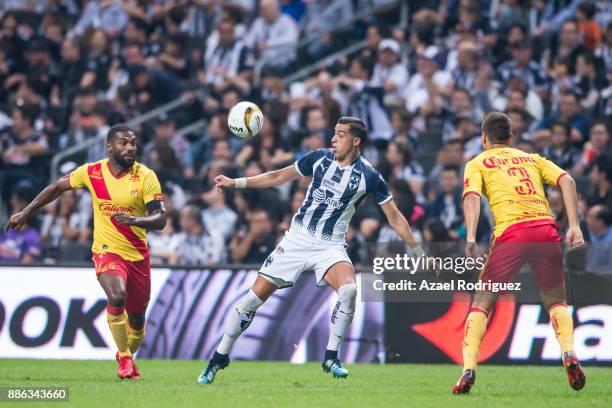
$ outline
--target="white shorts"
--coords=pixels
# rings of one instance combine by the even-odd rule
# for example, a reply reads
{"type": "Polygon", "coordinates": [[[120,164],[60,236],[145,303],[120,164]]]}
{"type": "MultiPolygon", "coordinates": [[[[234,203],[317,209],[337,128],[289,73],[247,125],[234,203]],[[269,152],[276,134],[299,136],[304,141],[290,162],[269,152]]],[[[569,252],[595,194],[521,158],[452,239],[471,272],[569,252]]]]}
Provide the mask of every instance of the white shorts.
{"type": "Polygon", "coordinates": [[[342,262],[352,263],[346,251],[344,244],[338,243],[320,243],[298,238],[294,235],[286,234],[285,236],[264,262],[259,271],[263,277],[280,288],[291,287],[304,271],[314,270],[317,287],[325,284],[324,277],[328,270],[337,263],[342,262]]]}

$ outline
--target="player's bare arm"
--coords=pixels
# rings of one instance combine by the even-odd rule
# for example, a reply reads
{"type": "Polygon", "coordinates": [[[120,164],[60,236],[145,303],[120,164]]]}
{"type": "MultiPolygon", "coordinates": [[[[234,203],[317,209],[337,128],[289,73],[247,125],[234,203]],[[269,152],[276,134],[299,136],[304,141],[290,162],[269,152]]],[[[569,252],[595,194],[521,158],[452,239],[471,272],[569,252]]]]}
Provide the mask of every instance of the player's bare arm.
{"type": "Polygon", "coordinates": [[[4,226],[5,231],[9,229],[19,229],[33,212],[43,207],[58,198],[62,193],[71,189],[70,180],[70,176],[69,174],[62,177],[48,186],[36,196],[32,202],[21,211],[11,216],[4,226]]]}
{"type": "Polygon", "coordinates": [[[151,230],[160,230],[164,228],[167,220],[166,212],[165,212],[162,201],[155,200],[147,203],[147,208],[149,215],[140,217],[131,216],[125,213],[114,213],[110,217],[120,225],[137,226],[151,230]]]}
{"type": "Polygon", "coordinates": [[[417,255],[425,255],[419,244],[417,243],[412,230],[407,220],[399,210],[394,200],[392,198],[390,201],[382,205],[381,208],[387,219],[389,224],[408,245],[417,252],[417,255]]]}
{"type": "Polygon", "coordinates": [[[217,176],[215,179],[216,186],[218,189],[229,188],[258,188],[262,189],[277,186],[296,179],[300,176],[294,166],[291,165],[281,169],[268,172],[252,177],[234,179],[221,175],[217,176]]]}
{"type": "Polygon", "coordinates": [[[582,232],[580,228],[577,207],[577,203],[578,201],[575,181],[568,173],[560,177],[558,184],[561,190],[569,224],[568,230],[566,234],[566,241],[570,248],[571,249],[578,248],[584,244],[584,240],[582,232]]]}
{"type": "Polygon", "coordinates": [[[466,242],[467,240],[465,251],[467,257],[477,257],[476,231],[480,213],[480,196],[472,193],[466,195],[463,200],[463,205],[462,203],[466,227],[466,242]]]}

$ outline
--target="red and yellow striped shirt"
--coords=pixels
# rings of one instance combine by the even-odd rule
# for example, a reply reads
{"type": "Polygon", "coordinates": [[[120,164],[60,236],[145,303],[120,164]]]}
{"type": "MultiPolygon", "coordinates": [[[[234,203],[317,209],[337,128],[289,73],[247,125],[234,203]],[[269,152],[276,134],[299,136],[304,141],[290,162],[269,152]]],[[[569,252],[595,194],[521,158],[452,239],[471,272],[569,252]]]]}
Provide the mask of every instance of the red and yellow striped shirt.
{"type": "Polygon", "coordinates": [[[136,261],[148,258],[149,254],[146,238],[146,229],[141,227],[120,225],[113,221],[110,216],[114,213],[125,213],[132,216],[147,216],[146,204],[151,201],[162,199],[160,184],[154,172],[140,163],[135,162],[130,171],[120,177],[116,177],[111,171],[108,164],[108,158],[98,162],[84,164],[73,171],[70,175],[70,184],[72,188],[86,187],[90,192],[92,197],[94,218],[94,238],[92,249],[93,253],[114,253],[129,261],[136,261]]]}

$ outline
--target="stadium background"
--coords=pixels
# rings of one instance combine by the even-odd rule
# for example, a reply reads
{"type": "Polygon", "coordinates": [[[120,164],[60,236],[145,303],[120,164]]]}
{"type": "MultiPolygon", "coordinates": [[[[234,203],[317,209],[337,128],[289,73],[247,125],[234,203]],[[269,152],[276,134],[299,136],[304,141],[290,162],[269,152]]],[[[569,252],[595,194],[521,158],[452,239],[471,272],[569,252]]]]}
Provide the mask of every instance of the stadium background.
{"type": "MultiPolygon", "coordinates": [[[[610,139],[612,60],[612,6],[609,2],[559,1],[410,1],[377,0],[281,1],[280,13],[272,1],[238,0],[210,1],[131,1],[25,0],[0,3],[0,175],[2,190],[0,221],[24,207],[44,185],[83,162],[98,160],[105,155],[104,138],[110,124],[128,122],[139,136],[139,160],[155,170],[162,183],[170,219],[165,230],[149,234],[157,292],[152,298],[148,332],[142,354],[154,358],[206,358],[210,352],[223,310],[239,297],[256,275],[245,267],[262,262],[289,225],[291,215],[303,200],[308,178],[277,189],[220,193],[211,187],[215,175],[249,176],[287,165],[312,149],[328,146],[336,119],[344,113],[365,118],[371,135],[363,155],[386,177],[399,206],[424,242],[460,242],[465,236],[460,204],[461,176],[464,163],[479,152],[479,123],[485,111],[502,110],[511,115],[518,148],[542,154],[568,170],[578,180],[581,218],[586,239],[593,243],[582,269],[609,272],[612,268],[612,165],[610,139]],[[264,109],[266,125],[259,136],[247,141],[232,136],[225,125],[228,108],[240,100],[252,100],[264,109]],[[172,338],[155,322],[158,314],[183,327],[180,336],[172,338]]],[[[0,357],[107,358],[113,355],[100,308],[104,299],[88,265],[92,223],[89,197],[85,191],[70,192],[31,219],[26,230],[0,235],[0,357]]],[[[414,328],[452,313],[458,325],[467,312],[460,303],[430,305],[361,303],[344,353],[346,361],[395,361],[450,362],[455,354],[449,347],[452,330],[414,328]],[[448,344],[438,341],[448,335],[448,344]]],[[[279,292],[270,304],[269,320],[260,319],[237,347],[246,359],[319,360],[318,351],[327,334],[326,318],[333,298],[330,289],[316,289],[306,275],[294,289],[279,292]]],[[[501,322],[503,341],[489,349],[492,362],[556,362],[555,338],[539,305],[512,305],[501,322]]],[[[578,352],[587,362],[612,362],[612,305],[597,303],[576,306],[578,352]]],[[[366,201],[358,210],[346,237],[354,263],[364,263],[371,244],[398,241],[374,203],[366,201]]],[[[568,227],[559,191],[551,189],[547,192],[561,231],[568,227]]],[[[492,219],[486,212],[479,227],[479,242],[488,242],[492,219]]]]}

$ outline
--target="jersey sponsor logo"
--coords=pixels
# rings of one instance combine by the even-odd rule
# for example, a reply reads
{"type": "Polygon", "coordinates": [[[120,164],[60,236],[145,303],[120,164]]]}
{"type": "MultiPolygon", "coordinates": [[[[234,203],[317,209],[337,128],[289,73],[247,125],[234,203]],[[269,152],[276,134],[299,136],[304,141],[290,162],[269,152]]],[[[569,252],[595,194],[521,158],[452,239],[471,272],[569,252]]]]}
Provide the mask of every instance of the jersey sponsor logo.
{"type": "Polygon", "coordinates": [[[333,182],[340,183],[344,172],[345,171],[339,168],[335,168],[337,169],[334,172],[334,174],[331,179],[333,182]]]}
{"type": "Polygon", "coordinates": [[[535,159],[531,157],[525,156],[520,157],[506,158],[492,157],[488,157],[483,160],[483,165],[487,168],[491,169],[492,168],[496,168],[504,165],[513,164],[531,163],[535,163],[535,159]]]}
{"type": "Polygon", "coordinates": [[[140,181],[140,178],[138,174],[134,174],[129,177],[129,181],[135,181],[133,182],[140,181]]]}
{"type": "Polygon", "coordinates": [[[109,216],[113,213],[124,213],[131,214],[135,211],[133,208],[129,207],[125,207],[119,206],[109,202],[102,202],[98,204],[98,208],[100,212],[104,215],[109,215],[109,216]]]}
{"type": "Polygon", "coordinates": [[[322,189],[318,189],[313,192],[313,197],[315,202],[324,204],[330,207],[335,208],[340,208],[342,204],[340,200],[332,198],[334,194],[328,190],[322,189]]]}
{"type": "Polygon", "coordinates": [[[137,189],[132,189],[130,195],[133,196],[138,196],[139,192],[140,191],[136,188],[137,189]]]}
{"type": "Polygon", "coordinates": [[[154,194],[153,196],[153,200],[163,201],[164,199],[164,195],[162,194],[154,194]]]}

